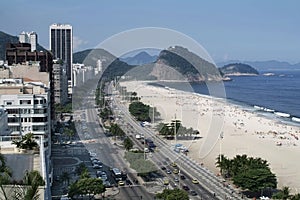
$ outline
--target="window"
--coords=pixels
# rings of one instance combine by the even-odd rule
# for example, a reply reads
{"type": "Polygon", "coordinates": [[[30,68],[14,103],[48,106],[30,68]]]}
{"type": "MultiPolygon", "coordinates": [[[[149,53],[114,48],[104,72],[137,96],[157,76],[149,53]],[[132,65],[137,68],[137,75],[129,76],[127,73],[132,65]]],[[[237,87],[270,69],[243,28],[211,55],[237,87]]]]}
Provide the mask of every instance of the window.
{"type": "Polygon", "coordinates": [[[10,101],[5,101],[4,104],[7,105],[12,105],[12,102],[10,101]]]}

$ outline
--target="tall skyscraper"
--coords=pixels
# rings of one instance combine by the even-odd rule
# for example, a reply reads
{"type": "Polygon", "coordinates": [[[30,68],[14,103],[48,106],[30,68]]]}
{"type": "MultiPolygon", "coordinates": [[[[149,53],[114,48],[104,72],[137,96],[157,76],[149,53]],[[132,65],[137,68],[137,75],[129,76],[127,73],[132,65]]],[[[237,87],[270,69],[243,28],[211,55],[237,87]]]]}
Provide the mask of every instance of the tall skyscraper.
{"type": "Polygon", "coordinates": [[[59,59],[63,60],[66,64],[66,69],[68,80],[72,80],[72,72],[73,52],[73,35],[72,26],[68,24],[52,24],[50,27],[50,49],[53,54],[54,59],[59,59]]]}
{"type": "Polygon", "coordinates": [[[22,43],[27,43],[31,44],[31,51],[33,52],[37,50],[37,40],[38,38],[36,33],[34,32],[26,32],[22,31],[24,32],[20,33],[19,38],[19,42],[22,43]]]}

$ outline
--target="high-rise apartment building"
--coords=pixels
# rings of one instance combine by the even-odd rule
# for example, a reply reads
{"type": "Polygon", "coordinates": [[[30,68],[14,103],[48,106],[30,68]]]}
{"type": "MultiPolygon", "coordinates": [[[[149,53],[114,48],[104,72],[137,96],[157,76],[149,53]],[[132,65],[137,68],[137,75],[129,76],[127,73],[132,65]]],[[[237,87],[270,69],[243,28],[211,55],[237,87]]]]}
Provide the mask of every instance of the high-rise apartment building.
{"type": "Polygon", "coordinates": [[[72,76],[73,48],[73,39],[72,26],[68,24],[52,24],[50,27],[50,49],[53,54],[54,59],[59,59],[63,60],[66,65],[66,69],[68,80],[72,80],[72,76]]]}
{"type": "Polygon", "coordinates": [[[31,51],[33,52],[37,50],[37,41],[38,37],[36,33],[34,32],[25,32],[23,31],[19,36],[19,42],[22,43],[27,43],[31,44],[31,51]]]}

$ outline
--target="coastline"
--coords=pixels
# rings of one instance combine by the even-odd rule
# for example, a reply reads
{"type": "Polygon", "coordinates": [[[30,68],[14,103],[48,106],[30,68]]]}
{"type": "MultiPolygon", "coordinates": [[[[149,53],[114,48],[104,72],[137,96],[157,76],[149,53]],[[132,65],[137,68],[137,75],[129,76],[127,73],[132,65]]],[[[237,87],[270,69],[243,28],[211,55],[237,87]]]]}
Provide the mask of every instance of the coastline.
{"type": "Polygon", "coordinates": [[[263,116],[270,114],[256,112],[254,107],[245,108],[241,105],[232,104],[232,101],[227,101],[224,99],[168,88],[151,85],[144,81],[130,81],[126,82],[121,82],[121,86],[126,86],[128,91],[135,92],[142,97],[141,101],[151,106],[155,106],[161,114],[162,122],[170,122],[174,117],[182,121],[183,126],[199,130],[202,139],[191,141],[180,140],[179,142],[189,148],[189,156],[199,163],[203,163],[208,169],[217,174],[218,170],[215,166],[216,159],[220,152],[226,156],[231,158],[238,154],[246,154],[249,156],[260,157],[268,161],[272,172],[276,174],[278,181],[278,187],[286,186],[290,187],[292,192],[299,191],[300,187],[298,184],[300,181],[300,164],[295,162],[298,158],[300,151],[300,142],[298,139],[300,135],[300,127],[285,123],[279,118],[263,116]],[[221,141],[219,136],[221,130],[224,136],[221,141]],[[220,130],[215,130],[217,126],[220,130]]]}

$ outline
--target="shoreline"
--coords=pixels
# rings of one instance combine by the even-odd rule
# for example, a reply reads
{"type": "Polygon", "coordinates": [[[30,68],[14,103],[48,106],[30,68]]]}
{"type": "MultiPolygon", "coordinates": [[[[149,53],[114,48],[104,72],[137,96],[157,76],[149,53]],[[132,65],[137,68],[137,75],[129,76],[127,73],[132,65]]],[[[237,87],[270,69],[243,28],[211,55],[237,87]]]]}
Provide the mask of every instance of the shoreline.
{"type": "Polygon", "coordinates": [[[189,148],[189,156],[200,164],[201,163],[214,173],[217,174],[218,170],[215,166],[216,159],[222,149],[221,153],[230,158],[238,154],[247,154],[248,156],[259,157],[268,161],[272,172],[276,174],[278,182],[278,188],[285,186],[289,186],[292,192],[300,189],[299,183],[300,179],[300,164],[294,162],[300,154],[300,143],[298,139],[300,135],[300,127],[285,123],[278,119],[272,117],[271,119],[255,111],[255,108],[245,108],[241,105],[236,105],[225,99],[168,88],[150,85],[143,81],[129,81],[125,82],[121,82],[121,86],[126,86],[128,91],[135,92],[141,97],[141,101],[146,104],[154,105],[161,114],[162,122],[170,122],[175,116],[182,121],[183,126],[192,128],[200,131],[201,140],[189,141],[179,140],[182,144],[189,148]],[[220,130],[224,133],[224,138],[220,141],[220,130]]]}

